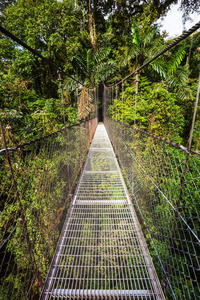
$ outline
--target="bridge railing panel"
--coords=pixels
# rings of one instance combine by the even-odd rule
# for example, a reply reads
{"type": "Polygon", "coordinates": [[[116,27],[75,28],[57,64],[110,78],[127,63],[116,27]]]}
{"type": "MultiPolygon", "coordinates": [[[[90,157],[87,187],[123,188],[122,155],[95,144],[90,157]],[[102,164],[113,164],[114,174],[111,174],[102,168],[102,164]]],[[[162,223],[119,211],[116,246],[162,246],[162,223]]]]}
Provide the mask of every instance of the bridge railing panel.
{"type": "Polygon", "coordinates": [[[1,281],[0,299],[33,299],[37,298],[41,291],[48,271],[65,217],[68,210],[78,176],[84,162],[89,145],[97,124],[97,118],[89,120],[67,127],[57,132],[21,145],[11,149],[2,149],[0,153],[1,170],[0,174],[1,184],[1,219],[0,236],[1,240],[0,253],[0,283],[1,281]]]}
{"type": "Polygon", "coordinates": [[[198,155],[194,153],[190,153],[177,145],[173,145],[164,140],[152,135],[137,128],[112,119],[106,116],[104,120],[107,130],[120,162],[129,190],[131,196],[147,240],[152,257],[164,292],[167,297],[175,299],[196,299],[200,296],[199,281],[199,270],[200,258],[199,245],[200,227],[199,204],[200,160],[198,155]]]}

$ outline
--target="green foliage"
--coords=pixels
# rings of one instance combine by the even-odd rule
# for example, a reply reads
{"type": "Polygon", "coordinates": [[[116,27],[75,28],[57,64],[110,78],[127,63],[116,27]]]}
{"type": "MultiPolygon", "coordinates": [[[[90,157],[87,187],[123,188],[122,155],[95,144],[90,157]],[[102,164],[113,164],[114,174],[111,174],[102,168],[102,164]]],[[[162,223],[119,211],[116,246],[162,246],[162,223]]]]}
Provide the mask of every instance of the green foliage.
{"type": "Polygon", "coordinates": [[[167,71],[168,74],[173,74],[181,63],[184,58],[186,53],[185,49],[189,46],[186,45],[184,45],[182,46],[174,52],[167,71]]]}
{"type": "MultiPolygon", "coordinates": [[[[136,125],[142,129],[144,129],[154,134],[159,135],[165,138],[172,139],[177,142],[181,142],[181,136],[183,131],[184,121],[184,117],[180,106],[177,105],[177,98],[176,93],[172,93],[167,90],[167,86],[163,83],[156,83],[152,84],[146,77],[140,77],[140,81],[139,85],[140,87],[138,96],[137,100],[136,119],[136,125]]],[[[119,99],[114,99],[114,105],[110,109],[110,114],[113,118],[122,121],[122,117],[124,122],[130,124],[134,124],[135,114],[135,87],[127,87],[123,94],[123,116],[122,113],[122,93],[119,99]]]]}
{"type": "Polygon", "coordinates": [[[136,21],[133,21],[132,25],[131,26],[131,31],[133,35],[133,41],[132,39],[133,44],[137,45],[138,47],[141,42],[140,30],[138,25],[137,25],[136,21]]]}
{"type": "MultiPolygon", "coordinates": [[[[16,300],[16,296],[21,299],[30,298],[37,299],[41,291],[42,284],[44,283],[56,246],[62,226],[60,226],[65,218],[69,205],[68,201],[69,197],[69,193],[72,193],[79,172],[82,167],[87,152],[90,139],[89,134],[90,125],[86,122],[61,132],[56,136],[51,137],[28,144],[19,151],[15,152],[10,152],[10,159],[15,180],[20,198],[16,197],[16,192],[13,183],[13,179],[9,167],[8,160],[4,163],[0,174],[0,178],[4,185],[2,193],[1,210],[2,214],[0,228],[0,236],[3,243],[3,249],[6,253],[4,258],[6,265],[2,271],[4,275],[1,279],[3,295],[7,294],[7,298],[16,300]]],[[[52,101],[45,103],[49,111],[52,111],[52,101]]],[[[6,156],[1,156],[2,162],[6,156]]]]}
{"type": "Polygon", "coordinates": [[[198,174],[200,165],[199,158],[195,155],[190,154],[178,148],[173,147],[138,130],[134,130],[132,126],[123,125],[110,119],[106,119],[105,124],[113,145],[118,156],[126,178],[130,192],[133,198],[133,202],[148,244],[148,247],[151,255],[165,295],[166,299],[172,299],[172,289],[176,299],[181,299],[186,298],[191,299],[199,296],[199,288],[197,280],[199,271],[198,266],[199,247],[196,239],[191,233],[185,223],[186,222],[198,236],[199,232],[199,203],[198,194],[199,178],[198,174]],[[183,170],[186,170],[185,176],[183,180],[183,170]]]}
{"type": "Polygon", "coordinates": [[[77,71],[78,74],[80,79],[86,83],[84,84],[90,84],[92,88],[93,87],[96,86],[102,81],[106,80],[117,68],[116,62],[113,60],[108,60],[109,56],[109,54],[111,51],[111,47],[103,47],[94,53],[93,53],[92,49],[84,49],[84,51],[78,55],[75,55],[72,59],[72,64],[77,71]]]}
{"type": "MultiPolygon", "coordinates": [[[[159,33],[158,27],[155,25],[153,25],[149,27],[144,27],[143,29],[142,25],[139,25],[138,23],[135,19],[133,19],[131,27],[131,37],[132,41],[128,46],[121,61],[121,66],[125,66],[129,64],[133,64],[133,69],[135,69],[142,65],[143,63],[152,57],[156,53],[160,51],[163,47],[164,42],[163,39],[159,33]]],[[[157,63],[159,62],[158,60],[157,63]]]]}
{"type": "MultiPolygon", "coordinates": [[[[92,87],[104,81],[108,84],[118,81],[144,63],[172,41],[165,41],[155,22],[158,16],[163,15],[171,1],[145,3],[140,1],[100,1],[93,2],[92,12],[89,12],[89,1],[55,0],[23,0],[11,1],[0,1],[2,12],[0,16],[2,25],[18,37],[76,78],[92,87]],[[93,48],[89,27],[89,18],[92,18],[96,29],[97,43],[93,48]]],[[[199,54],[195,51],[200,41],[200,34],[198,32],[150,64],[148,68],[143,69],[140,75],[139,90],[135,117],[135,89],[132,78],[126,81],[122,105],[122,93],[114,96],[108,113],[111,117],[132,125],[136,122],[137,126],[159,136],[187,145],[197,87],[197,81],[200,63],[199,54]]],[[[41,278],[45,278],[59,234],[59,222],[64,210],[64,205],[69,187],[66,175],[70,171],[71,186],[75,181],[77,173],[84,159],[88,143],[84,126],[77,129],[71,128],[67,134],[67,151],[64,137],[59,135],[50,149],[46,143],[43,149],[40,141],[34,151],[30,146],[15,156],[12,153],[13,168],[23,208],[26,212],[26,223],[41,278]],[[45,251],[49,252],[46,258],[40,259],[45,251]],[[48,246],[48,240],[52,233],[52,239],[48,246]],[[66,151],[69,167],[67,168],[66,151]],[[53,233],[53,225],[57,227],[53,233]],[[49,150],[42,153],[41,149],[49,150]]],[[[8,148],[63,128],[63,110],[58,87],[56,70],[0,33],[0,115],[5,131],[8,148]]],[[[30,255],[25,236],[25,230],[20,221],[21,214],[14,190],[9,191],[12,180],[8,164],[0,175],[2,183],[7,179],[0,206],[4,214],[0,228],[0,235],[8,225],[8,235],[12,234],[7,246],[12,261],[19,267],[18,271],[11,273],[6,277],[5,290],[11,286],[20,299],[24,299],[23,288],[28,276],[32,276],[34,268],[30,262],[30,255]],[[12,224],[17,227],[12,233],[12,224]]],[[[166,262],[172,247],[169,242],[173,235],[174,215],[163,197],[157,197],[155,190],[136,165],[133,165],[138,172],[137,179],[141,185],[141,208],[148,223],[150,233],[154,234],[150,248],[152,256],[156,256],[155,247],[166,262]],[[165,211],[165,218],[155,224],[153,214],[148,210],[145,200],[148,194],[154,211],[157,215],[165,211]],[[168,228],[165,233],[170,238],[164,242],[159,239],[158,226],[168,228]]],[[[175,178],[165,178],[160,181],[159,166],[155,164],[160,161],[160,153],[155,150],[151,153],[151,143],[145,140],[132,144],[133,136],[130,131],[126,136],[128,149],[142,149],[142,158],[139,163],[146,162],[145,169],[151,174],[154,181],[170,196],[173,190],[173,205],[179,194],[180,179],[175,178]]],[[[94,112],[93,94],[82,89],[77,98],[76,91],[76,84],[63,75],[64,82],[64,112],[67,125],[78,122],[80,116],[84,118],[94,112]]],[[[194,194],[195,188],[188,171],[185,176],[188,184],[183,187],[184,197],[181,201],[183,211],[195,216],[198,199],[196,193],[193,203],[187,192],[188,187],[194,194]]],[[[200,112],[198,107],[192,147],[199,151],[200,144],[200,112]]],[[[174,158],[172,165],[175,169],[186,158],[165,148],[163,155],[167,158],[174,158]]],[[[173,253],[170,263],[175,266],[179,263],[183,266],[182,273],[188,275],[185,265],[189,258],[173,253]]],[[[95,170],[100,165],[108,171],[109,167],[103,159],[91,160],[91,165],[95,170]]],[[[132,179],[132,160],[124,170],[129,184],[132,179]]],[[[0,299],[15,299],[15,294],[3,292],[0,299]]],[[[188,169],[195,170],[197,164],[195,160],[189,160],[188,169]]],[[[122,144],[120,150],[125,152],[127,161],[133,158],[122,144]]],[[[183,287],[175,289],[177,298],[181,300],[183,287]]],[[[177,286],[181,286],[185,276],[180,275],[176,280],[177,286]]],[[[33,295],[38,295],[40,289],[34,284],[33,295]]],[[[0,149],[5,148],[1,136],[0,149]]],[[[197,229],[199,225],[194,217],[194,223],[197,229]]],[[[196,179],[199,175],[197,171],[193,171],[196,179]]],[[[119,136],[116,142],[120,144],[119,136]]],[[[149,240],[149,233],[145,235],[149,240]]]]}

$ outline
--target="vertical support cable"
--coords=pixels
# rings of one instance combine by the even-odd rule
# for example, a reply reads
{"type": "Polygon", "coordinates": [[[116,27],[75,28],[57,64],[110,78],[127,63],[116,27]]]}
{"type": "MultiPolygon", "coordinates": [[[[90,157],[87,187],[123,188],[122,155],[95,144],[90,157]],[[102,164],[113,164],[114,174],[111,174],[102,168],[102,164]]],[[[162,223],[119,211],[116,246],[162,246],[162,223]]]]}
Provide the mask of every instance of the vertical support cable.
{"type": "Polygon", "coordinates": [[[122,124],[123,122],[123,99],[124,85],[124,80],[122,83],[122,124]]]}
{"type": "Polygon", "coordinates": [[[78,115],[79,113],[79,107],[78,94],[78,83],[76,86],[76,93],[77,101],[77,105],[78,115]]]}
{"type": "Polygon", "coordinates": [[[116,88],[116,122],[117,120],[117,104],[118,90],[118,86],[116,86],[115,90],[116,88]]]}
{"type": "Polygon", "coordinates": [[[69,193],[71,193],[71,185],[70,170],[69,166],[68,151],[67,153],[68,149],[68,139],[67,130],[65,127],[66,142],[66,157],[67,171],[68,181],[69,193]]]}
{"type": "Polygon", "coordinates": [[[187,61],[188,66],[190,62],[191,53],[193,42],[193,35],[192,33],[191,38],[190,47],[188,56],[187,61]]]}
{"type": "Polygon", "coordinates": [[[134,122],[134,126],[136,126],[136,110],[137,102],[138,88],[138,81],[139,83],[138,76],[139,72],[136,72],[136,80],[135,78],[136,86],[135,101],[135,111],[134,122]]]}
{"type": "Polygon", "coordinates": [[[87,89],[87,102],[86,102],[88,105],[88,110],[89,108],[88,112],[89,114],[88,115],[88,119],[90,119],[90,109],[89,105],[90,107],[89,96],[88,87],[87,89]]]}
{"type": "Polygon", "coordinates": [[[106,89],[104,88],[106,92],[106,111],[105,116],[107,116],[107,113],[109,105],[109,90],[107,87],[106,89]]]}
{"type": "MultiPolygon", "coordinates": [[[[98,108],[99,102],[98,96],[99,90],[98,92],[98,87],[97,85],[96,92],[96,98],[97,96],[96,101],[96,106],[97,104],[96,109],[96,117],[99,118],[99,106],[98,108]]],[[[97,121],[98,123],[98,118],[97,121]]]]}
{"type": "Polygon", "coordinates": [[[190,133],[189,144],[188,150],[189,152],[191,151],[191,147],[193,135],[195,121],[196,117],[198,102],[199,98],[200,86],[200,71],[199,73],[199,77],[197,91],[195,104],[194,108],[193,117],[191,129],[190,133]]]}
{"type": "Polygon", "coordinates": [[[95,99],[94,98],[95,102],[95,118],[97,115],[97,89],[95,86],[94,91],[94,97],[95,99]]]}
{"type": "MultiPolygon", "coordinates": [[[[138,76],[139,72],[136,72],[136,80],[135,78],[136,85],[135,100],[135,107],[134,122],[134,126],[135,128],[136,126],[136,114],[137,104],[138,88],[138,83],[139,81],[138,76]]],[[[136,129],[134,128],[134,133],[133,137],[134,141],[133,142],[133,148],[135,154],[136,142],[136,129]]],[[[132,194],[134,190],[134,180],[132,180],[132,194]]],[[[133,156],[133,161],[132,168],[134,168],[134,164],[135,162],[134,158],[133,156]]],[[[134,176],[134,169],[132,171],[132,176],[134,176]]]]}
{"type": "Polygon", "coordinates": [[[185,182],[185,177],[188,170],[188,163],[190,155],[192,141],[194,128],[196,116],[197,109],[199,97],[200,87],[200,71],[199,73],[199,77],[197,89],[196,99],[194,108],[193,117],[191,128],[190,135],[189,139],[188,152],[186,159],[185,165],[185,169],[181,179],[180,186],[180,191],[179,202],[177,204],[177,210],[180,202],[181,202],[183,194],[183,189],[185,182]]]}
{"type": "Polygon", "coordinates": [[[112,118],[113,106],[113,87],[111,87],[110,90],[111,90],[111,94],[110,105],[111,108],[109,116],[110,117],[112,118]]]}
{"type": "MultiPolygon", "coordinates": [[[[61,71],[60,69],[57,71],[58,75],[58,79],[60,87],[61,95],[62,104],[63,110],[63,116],[64,126],[66,126],[65,116],[64,107],[63,95],[62,80],[61,75],[61,71]]],[[[67,146],[67,130],[65,127],[66,143],[66,158],[67,168],[68,182],[69,192],[70,194],[71,187],[70,176],[69,163],[68,159],[67,146]]]]}
{"type": "Polygon", "coordinates": [[[57,72],[58,74],[58,79],[61,93],[61,97],[63,110],[63,115],[64,127],[66,125],[65,118],[64,106],[63,95],[62,81],[61,74],[61,69],[59,68],[57,72]]]}
{"type": "Polygon", "coordinates": [[[113,103],[113,85],[111,88],[111,106],[113,103]]]}
{"type": "MultiPolygon", "coordinates": [[[[79,153],[80,167],[80,171],[82,169],[82,165],[81,152],[81,123],[80,121],[79,128],[79,153]]],[[[86,123],[84,120],[84,128],[86,123]]]]}
{"type": "MultiPolygon", "coordinates": [[[[175,217],[177,220],[179,217],[179,212],[180,204],[182,200],[183,196],[183,191],[185,183],[186,178],[186,174],[188,171],[189,170],[188,165],[189,160],[190,156],[192,140],[193,136],[194,127],[196,116],[197,109],[199,96],[200,88],[200,71],[199,74],[199,78],[198,82],[196,98],[193,115],[192,124],[190,134],[188,149],[188,151],[186,159],[184,172],[182,175],[180,182],[180,193],[179,198],[176,204],[176,208],[175,217]]],[[[171,245],[170,246],[171,248],[171,245]]]]}
{"type": "Polygon", "coordinates": [[[102,91],[102,101],[101,106],[102,104],[102,111],[103,119],[104,121],[105,113],[105,107],[106,103],[105,92],[105,88],[103,84],[102,91]]]}
{"type": "MultiPolygon", "coordinates": [[[[115,135],[114,142],[114,147],[116,150],[116,143],[117,129],[117,123],[116,121],[115,124],[115,128],[114,137],[115,135]]],[[[116,103],[116,120],[117,122],[117,85],[115,88],[116,103]]]]}
{"type": "Polygon", "coordinates": [[[27,245],[27,247],[31,263],[34,267],[35,278],[36,277],[38,278],[38,282],[41,283],[40,275],[37,267],[35,258],[31,243],[27,226],[25,218],[23,211],[23,209],[19,194],[18,187],[17,189],[17,184],[15,179],[11,162],[7,146],[5,138],[5,136],[1,120],[0,119],[1,134],[2,132],[3,141],[6,153],[6,156],[8,161],[9,167],[11,174],[15,191],[15,194],[18,201],[20,212],[20,222],[23,226],[25,233],[25,237],[27,245]]]}

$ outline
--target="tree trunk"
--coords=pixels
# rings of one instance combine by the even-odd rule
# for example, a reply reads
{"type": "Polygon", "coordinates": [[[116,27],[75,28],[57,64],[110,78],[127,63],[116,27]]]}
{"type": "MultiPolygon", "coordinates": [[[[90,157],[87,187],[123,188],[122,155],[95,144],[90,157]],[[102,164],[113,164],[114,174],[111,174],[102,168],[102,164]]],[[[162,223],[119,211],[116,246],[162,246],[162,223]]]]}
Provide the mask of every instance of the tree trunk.
{"type": "Polygon", "coordinates": [[[89,24],[89,29],[91,40],[93,47],[94,50],[96,47],[96,37],[95,22],[93,18],[91,4],[91,0],[89,0],[88,3],[88,8],[89,24]]]}

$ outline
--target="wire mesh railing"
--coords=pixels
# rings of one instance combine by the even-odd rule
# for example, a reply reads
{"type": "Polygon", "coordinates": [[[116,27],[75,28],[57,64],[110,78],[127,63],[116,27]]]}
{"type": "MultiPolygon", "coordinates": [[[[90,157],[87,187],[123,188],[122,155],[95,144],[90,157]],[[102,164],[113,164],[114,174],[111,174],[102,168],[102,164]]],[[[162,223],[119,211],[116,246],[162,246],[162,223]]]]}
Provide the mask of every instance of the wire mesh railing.
{"type": "MultiPolygon", "coordinates": [[[[0,299],[36,299],[40,293],[55,249],[61,228],[65,218],[65,214],[68,209],[78,175],[81,169],[86,156],[87,150],[95,130],[97,122],[97,118],[93,118],[65,128],[54,133],[20,145],[15,148],[10,149],[5,147],[1,152],[0,158],[1,162],[1,225],[0,232],[1,236],[0,257],[1,286],[0,299]]],[[[3,141],[4,136],[0,135],[3,141]]]]}
{"type": "MultiPolygon", "coordinates": [[[[23,102],[10,92],[13,88],[7,80],[6,73],[2,75],[3,96],[1,116],[6,129],[6,140],[2,130],[0,144],[4,149],[0,150],[1,170],[1,225],[0,229],[1,241],[0,252],[1,280],[1,292],[0,299],[15,299],[38,298],[42,288],[64,220],[78,175],[82,167],[88,147],[96,126],[96,91],[84,86],[80,93],[78,84],[73,91],[73,97],[77,96],[78,112],[80,118],[95,117],[88,120],[47,135],[46,134],[52,131],[52,123],[56,131],[66,124],[65,116],[70,115],[65,104],[70,98],[69,93],[64,100],[61,82],[61,72],[78,83],[78,81],[0,26],[2,32],[49,64],[48,72],[31,56],[32,67],[36,72],[36,80],[30,84],[38,89],[45,88],[39,92],[50,99],[36,99],[34,93],[32,101],[27,101],[26,94],[23,102]],[[57,86],[53,85],[54,99],[50,98],[50,88],[54,80],[56,68],[58,70],[62,103],[57,98],[57,86]],[[33,136],[34,130],[41,130],[38,136],[46,135],[15,147],[16,141],[26,140],[27,135],[33,136]],[[44,79],[49,72],[48,84],[42,86],[37,73],[43,69],[44,79]],[[22,135],[17,133],[24,113],[22,135]],[[16,99],[14,110],[11,109],[13,105],[12,99],[16,99]],[[23,112],[17,110],[19,104],[23,108],[23,112]]],[[[137,72],[183,40],[200,27],[199,22],[193,28],[134,71],[136,75],[135,100],[133,106],[125,100],[134,91],[126,89],[125,82],[133,73],[128,76],[111,88],[105,88],[104,114],[106,127],[125,174],[131,196],[146,237],[164,293],[168,299],[196,299],[200,297],[199,279],[200,275],[199,256],[199,185],[200,181],[199,162],[199,151],[193,151],[158,137],[136,127],[136,123],[147,128],[146,120],[144,116],[146,114],[144,96],[148,89],[150,77],[140,77],[143,88],[141,99],[143,114],[138,114],[138,76],[137,72]],[[129,120],[131,114],[132,127],[123,123],[129,120]],[[132,108],[125,114],[127,104],[132,108]]],[[[180,112],[169,89],[164,89],[163,83],[157,84],[157,78],[153,83],[158,91],[159,104],[165,102],[164,110],[169,110],[168,105],[173,102],[173,120],[166,117],[159,124],[155,130],[154,113],[150,124],[154,134],[157,129],[166,128],[162,135],[169,137],[178,132],[176,140],[180,138],[182,118],[178,117],[180,112]]],[[[79,294],[71,287],[70,295],[58,289],[52,297],[99,297],[96,293],[95,276],[92,276],[91,294],[79,289],[79,294]]],[[[102,286],[102,298],[120,298],[110,284],[111,293],[106,293],[102,286]]],[[[120,297],[127,298],[127,286],[119,282],[120,290],[125,289],[120,297]]],[[[170,61],[166,58],[165,70],[161,68],[163,74],[169,71],[167,66],[170,61]]],[[[178,81],[187,70],[186,66],[183,73],[176,72],[178,81]]],[[[148,98],[153,99],[155,95],[151,95],[148,90],[148,98]]],[[[170,85],[172,90],[176,90],[177,86],[170,85]]],[[[140,297],[134,292],[131,297],[140,297]]],[[[69,273],[73,274],[72,265],[69,273]]],[[[174,78],[169,78],[173,84],[174,78]]],[[[18,86],[17,80],[14,86],[18,86]]],[[[164,114],[160,114],[160,120],[164,114]]],[[[82,200],[85,196],[83,191],[82,200]]]]}
{"type": "Polygon", "coordinates": [[[68,213],[46,281],[42,294],[40,299],[87,299],[165,299],[154,268],[136,216],[130,200],[115,156],[105,128],[103,124],[99,124],[95,133],[76,191],[69,213],[68,213]]]}
{"type": "Polygon", "coordinates": [[[9,38],[18,59],[2,59],[2,70],[0,75],[2,100],[0,104],[1,129],[0,142],[0,178],[1,182],[0,193],[1,197],[0,206],[1,219],[0,224],[0,299],[38,299],[45,280],[70,203],[78,177],[85,159],[88,148],[97,124],[97,89],[88,87],[66,72],[50,59],[41,55],[40,51],[32,48],[0,25],[0,30],[3,34],[2,39],[9,38]],[[55,76],[58,76],[59,88],[55,80],[55,76]],[[15,47],[15,42],[21,47],[15,47]],[[64,85],[62,79],[61,75],[64,76],[64,85]]]}
{"type": "Polygon", "coordinates": [[[200,159],[198,155],[194,153],[190,153],[180,146],[166,141],[137,128],[109,118],[105,116],[105,125],[125,175],[134,206],[136,210],[146,237],[153,260],[166,297],[177,299],[198,299],[200,295],[199,279],[200,265],[200,234],[199,230],[200,220],[199,210],[200,159]]]}
{"type": "Polygon", "coordinates": [[[197,24],[159,52],[154,56],[147,59],[138,67],[137,55],[133,61],[135,71],[118,82],[109,87],[104,86],[104,122],[125,176],[130,193],[142,227],[164,292],[167,299],[200,299],[200,208],[199,204],[200,192],[199,120],[198,103],[200,84],[199,70],[192,62],[198,51],[197,44],[199,40],[199,32],[193,33],[200,27],[200,23],[197,24]],[[190,51],[187,58],[187,48],[190,43],[190,51]],[[189,76],[193,71],[193,78],[189,76]],[[188,147],[181,146],[188,143],[188,147]],[[193,35],[190,39],[191,32],[193,35]],[[193,112],[193,116],[189,112],[193,112]]]}

